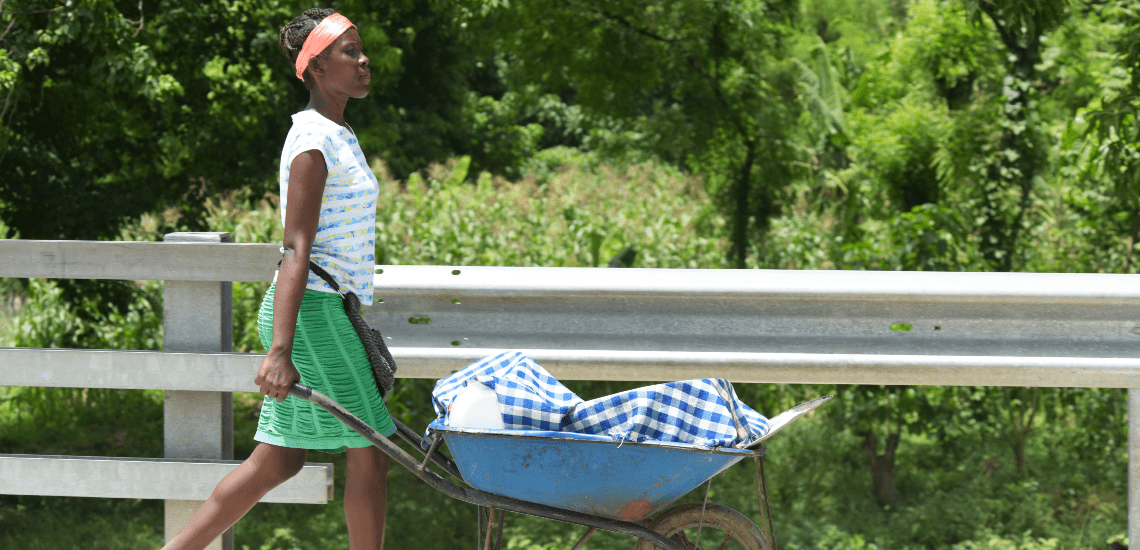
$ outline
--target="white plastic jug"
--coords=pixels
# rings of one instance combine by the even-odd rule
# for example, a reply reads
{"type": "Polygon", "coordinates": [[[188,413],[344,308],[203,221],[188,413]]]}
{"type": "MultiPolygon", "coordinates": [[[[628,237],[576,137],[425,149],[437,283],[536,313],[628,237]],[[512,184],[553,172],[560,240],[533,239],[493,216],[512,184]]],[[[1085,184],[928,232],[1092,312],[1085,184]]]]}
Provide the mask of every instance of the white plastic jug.
{"type": "Polygon", "coordinates": [[[448,426],[462,428],[491,429],[505,429],[500,408],[495,391],[481,383],[471,380],[464,390],[460,392],[449,408],[448,419],[448,426]]]}

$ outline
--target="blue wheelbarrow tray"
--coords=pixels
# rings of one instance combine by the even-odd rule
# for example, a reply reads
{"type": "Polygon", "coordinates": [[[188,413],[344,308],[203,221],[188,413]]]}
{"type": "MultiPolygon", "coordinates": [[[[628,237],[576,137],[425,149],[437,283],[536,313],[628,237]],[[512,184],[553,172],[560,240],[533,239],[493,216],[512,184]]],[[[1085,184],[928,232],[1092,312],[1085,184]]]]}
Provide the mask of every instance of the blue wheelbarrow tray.
{"type": "Polygon", "coordinates": [[[665,508],[707,480],[745,458],[763,454],[763,446],[756,449],[709,448],[661,442],[619,443],[606,436],[544,431],[468,429],[442,426],[432,430],[444,439],[465,482],[480,491],[612,519],[637,522],[665,508]]]}

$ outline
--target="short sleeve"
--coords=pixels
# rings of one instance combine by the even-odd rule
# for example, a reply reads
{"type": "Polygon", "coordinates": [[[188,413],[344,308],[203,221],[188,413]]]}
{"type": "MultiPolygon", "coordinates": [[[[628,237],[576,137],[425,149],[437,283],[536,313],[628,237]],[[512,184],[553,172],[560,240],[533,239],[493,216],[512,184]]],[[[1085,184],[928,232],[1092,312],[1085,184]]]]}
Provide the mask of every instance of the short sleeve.
{"type": "Polygon", "coordinates": [[[298,133],[292,143],[289,144],[285,162],[286,166],[290,166],[295,158],[305,151],[314,150],[321,152],[325,162],[326,169],[331,169],[333,165],[332,160],[335,156],[335,149],[331,137],[325,133],[318,132],[316,128],[312,128],[298,133]]]}

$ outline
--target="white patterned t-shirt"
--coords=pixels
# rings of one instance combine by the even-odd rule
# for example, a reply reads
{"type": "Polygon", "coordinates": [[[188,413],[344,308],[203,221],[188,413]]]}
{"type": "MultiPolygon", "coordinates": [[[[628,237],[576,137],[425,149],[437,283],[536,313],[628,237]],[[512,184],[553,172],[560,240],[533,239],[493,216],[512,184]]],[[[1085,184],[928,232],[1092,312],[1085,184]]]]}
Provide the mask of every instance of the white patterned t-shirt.
{"type": "MultiPolygon", "coordinates": [[[[310,257],[312,261],[326,270],[344,290],[354,292],[366,306],[372,303],[375,259],[375,216],[379,191],[378,181],[369,167],[353,132],[324,117],[314,110],[306,110],[292,115],[293,124],[286,139],[281,156],[279,181],[281,200],[281,219],[284,226],[287,206],[290,166],[295,157],[306,151],[316,150],[322,153],[328,173],[322,198],[318,226],[310,257]]],[[[306,288],[324,292],[335,292],[326,282],[310,270],[306,288]]]]}

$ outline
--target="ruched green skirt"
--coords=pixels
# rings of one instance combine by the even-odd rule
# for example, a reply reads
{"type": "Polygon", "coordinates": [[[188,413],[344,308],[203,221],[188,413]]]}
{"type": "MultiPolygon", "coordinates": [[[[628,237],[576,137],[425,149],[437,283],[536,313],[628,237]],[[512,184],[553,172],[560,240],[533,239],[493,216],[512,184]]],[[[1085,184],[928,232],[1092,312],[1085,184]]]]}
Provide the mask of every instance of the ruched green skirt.
{"type": "MultiPolygon", "coordinates": [[[[306,289],[299,313],[291,359],[301,375],[301,382],[329,396],[385,436],[391,436],[396,430],[376,386],[366,352],[343,309],[341,297],[337,294],[306,289]]],[[[282,403],[268,397],[264,399],[255,437],[256,441],[279,446],[339,452],[346,448],[368,447],[371,443],[319,407],[300,398],[289,396],[282,403]]],[[[272,343],[273,301],[275,285],[271,285],[264,299],[258,316],[258,332],[263,345],[267,350],[272,343]]]]}

